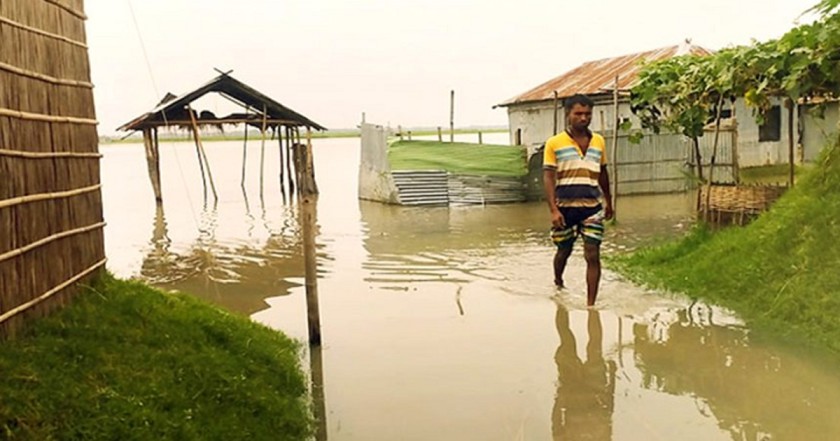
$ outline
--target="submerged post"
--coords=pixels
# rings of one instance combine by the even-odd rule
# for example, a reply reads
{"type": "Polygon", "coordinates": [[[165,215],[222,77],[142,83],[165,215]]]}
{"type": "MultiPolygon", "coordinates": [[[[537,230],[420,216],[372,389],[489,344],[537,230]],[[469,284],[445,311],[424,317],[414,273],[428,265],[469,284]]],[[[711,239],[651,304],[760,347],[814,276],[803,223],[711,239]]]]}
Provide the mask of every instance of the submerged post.
{"type": "Polygon", "coordinates": [[[315,238],[315,233],[317,221],[317,208],[318,190],[315,184],[312,158],[311,129],[307,126],[307,141],[305,145],[297,144],[293,151],[298,178],[299,197],[301,209],[300,211],[303,240],[305,271],[305,282],[309,344],[318,347],[321,343],[321,332],[317,285],[317,260],[315,238]]]}
{"type": "MultiPolygon", "coordinates": [[[[202,162],[206,165],[207,177],[209,181],[215,201],[218,201],[218,196],[215,187],[209,163],[201,141],[198,124],[193,109],[188,105],[188,112],[190,116],[194,137],[200,165],[202,162]]],[[[204,169],[202,166],[202,176],[204,179],[204,169]]],[[[206,193],[206,186],[205,191],[206,193]]]]}
{"type": "Polygon", "coordinates": [[[261,128],[261,132],[262,136],[261,141],[260,171],[260,197],[263,198],[264,190],[264,176],[265,154],[266,133],[267,129],[267,112],[266,107],[267,106],[263,105],[263,116],[261,128]]]}
{"type": "MultiPolygon", "coordinates": [[[[618,112],[619,106],[618,102],[619,94],[618,90],[619,84],[619,76],[616,74],[614,83],[613,96],[614,126],[612,140],[612,156],[613,169],[612,184],[613,188],[612,195],[613,201],[611,201],[614,207],[617,205],[617,200],[619,188],[618,181],[618,132],[620,123],[621,123],[618,112]]],[[[613,213],[613,219],[617,221],[617,216],[613,213]]]]}
{"type": "Polygon", "coordinates": [[[149,175],[152,185],[155,199],[158,204],[162,203],[159,161],[159,150],[156,144],[156,129],[143,129],[143,135],[149,175]]]}

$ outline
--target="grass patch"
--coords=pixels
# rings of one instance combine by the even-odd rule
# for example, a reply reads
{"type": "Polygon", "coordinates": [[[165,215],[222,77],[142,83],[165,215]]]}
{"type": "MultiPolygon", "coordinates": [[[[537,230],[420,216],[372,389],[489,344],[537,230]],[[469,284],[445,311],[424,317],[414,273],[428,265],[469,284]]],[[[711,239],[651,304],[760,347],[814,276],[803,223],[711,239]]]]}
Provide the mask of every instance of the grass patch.
{"type": "Polygon", "coordinates": [[[106,275],[68,307],[30,326],[21,337],[0,344],[0,439],[21,440],[161,440],[247,440],[260,439],[301,440],[313,433],[305,381],[299,365],[299,345],[277,332],[204,303],[188,295],[166,294],[137,283],[120,281],[106,275]]]}
{"type": "Polygon", "coordinates": [[[527,174],[527,165],[525,149],[521,147],[483,144],[437,142],[439,141],[396,141],[389,145],[389,160],[393,170],[443,170],[453,173],[461,174],[495,176],[523,176],[527,174]]]}
{"type": "Polygon", "coordinates": [[[787,192],[770,210],[753,223],[743,228],[732,227],[714,233],[701,226],[679,242],[640,251],[632,255],[617,258],[615,262],[620,270],[637,281],[683,293],[731,308],[754,325],[771,328],[790,338],[818,344],[840,353],[840,292],[836,291],[840,283],[840,248],[832,244],[840,233],[840,148],[835,145],[826,149],[817,165],[805,173],[795,187],[787,192]]]}
{"type": "MultiPolygon", "coordinates": [[[[742,183],[749,184],[787,184],[789,180],[790,167],[789,164],[777,164],[773,165],[755,167],[743,168],[739,170],[739,176],[742,183]]],[[[805,173],[808,169],[813,167],[810,165],[795,165],[794,172],[795,179],[797,179],[805,173]]]]}

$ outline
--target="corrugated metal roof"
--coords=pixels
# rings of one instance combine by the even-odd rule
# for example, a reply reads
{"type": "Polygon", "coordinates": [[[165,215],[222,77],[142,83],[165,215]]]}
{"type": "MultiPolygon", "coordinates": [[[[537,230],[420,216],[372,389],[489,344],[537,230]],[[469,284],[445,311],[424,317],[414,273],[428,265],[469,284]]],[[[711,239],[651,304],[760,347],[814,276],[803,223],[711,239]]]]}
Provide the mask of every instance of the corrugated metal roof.
{"type": "MultiPolygon", "coordinates": [[[[228,74],[223,73],[206,84],[188,93],[178,96],[168,94],[157,107],[120,127],[118,131],[131,131],[151,127],[166,126],[168,120],[177,119],[172,117],[173,113],[184,113],[187,105],[208,93],[215,92],[224,94],[243,105],[247,105],[254,109],[261,109],[265,106],[267,119],[287,120],[290,125],[310,127],[317,130],[326,130],[326,128],[263,94],[255,89],[237,80],[228,74]]],[[[198,120],[202,123],[212,123],[214,120],[206,121],[198,120]]]]}
{"type": "Polygon", "coordinates": [[[611,93],[618,75],[619,90],[628,90],[637,79],[641,60],[652,61],[665,59],[680,55],[709,55],[713,52],[699,46],[686,44],[666,47],[649,51],[587,62],[516,97],[499,104],[502,108],[513,104],[549,100],[554,100],[554,93],[556,89],[559,98],[566,98],[578,93],[589,95],[611,93]]]}

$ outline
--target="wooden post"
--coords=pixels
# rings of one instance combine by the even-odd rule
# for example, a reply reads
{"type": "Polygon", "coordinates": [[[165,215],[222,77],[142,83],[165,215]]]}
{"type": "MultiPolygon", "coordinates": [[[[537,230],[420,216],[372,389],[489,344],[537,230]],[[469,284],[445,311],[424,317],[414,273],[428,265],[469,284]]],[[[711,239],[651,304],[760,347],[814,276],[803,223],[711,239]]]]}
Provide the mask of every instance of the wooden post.
{"type": "Polygon", "coordinates": [[[310,361],[311,383],[313,410],[316,428],[315,435],[315,441],[327,441],[328,437],[327,424],[326,401],[324,391],[324,373],[322,353],[322,349],[319,345],[310,347],[310,361]]]}
{"type": "Polygon", "coordinates": [[[437,128],[438,140],[439,142],[443,142],[442,139],[442,129],[439,125],[437,128]]]}
{"type": "Polygon", "coordinates": [[[408,139],[410,142],[412,139],[412,131],[410,130],[407,131],[408,139]]]}
{"type": "Polygon", "coordinates": [[[481,131],[478,131],[478,144],[483,144],[482,133],[481,131]]]}
{"type": "Polygon", "coordinates": [[[151,129],[147,128],[143,130],[143,136],[146,156],[149,176],[153,189],[154,196],[157,203],[162,203],[160,176],[159,167],[159,157],[158,152],[155,146],[156,129],[151,129]]]}
{"type": "MultiPolygon", "coordinates": [[[[246,169],[247,155],[248,129],[247,121],[244,125],[244,134],[243,151],[242,164],[241,183],[241,187],[244,192],[245,188],[246,169]]],[[[245,119],[247,120],[248,113],[251,106],[246,106],[245,119]]]]}
{"type": "Polygon", "coordinates": [[[450,142],[454,142],[454,111],[455,91],[451,89],[450,100],[450,142]]]}
{"type": "MultiPolygon", "coordinates": [[[[190,115],[197,151],[199,152],[199,160],[203,160],[206,165],[207,175],[215,201],[218,201],[218,196],[215,187],[210,166],[200,137],[199,128],[195,116],[195,114],[191,106],[188,106],[188,112],[190,115]]],[[[203,171],[202,172],[202,176],[204,176],[203,171]]]]}
{"type": "Polygon", "coordinates": [[[311,129],[307,127],[307,145],[297,144],[293,151],[295,162],[295,166],[299,176],[299,193],[301,204],[300,219],[303,236],[303,245],[305,269],[305,283],[309,344],[318,347],[321,343],[321,332],[317,285],[317,260],[315,236],[317,217],[317,201],[318,197],[317,188],[314,184],[314,171],[312,167],[311,129]]]}
{"type": "Polygon", "coordinates": [[[295,178],[292,170],[293,154],[292,149],[294,142],[294,131],[292,127],[287,127],[286,130],[287,135],[286,138],[286,164],[287,168],[286,173],[289,186],[289,193],[290,197],[295,194],[295,178]]]}
{"type": "Polygon", "coordinates": [[[558,93],[556,89],[553,92],[553,133],[555,136],[558,132],[559,122],[559,104],[558,93]]]}
{"type": "Polygon", "coordinates": [[[400,141],[403,141],[403,136],[402,129],[401,125],[398,125],[398,134],[400,141]]]}
{"type": "Polygon", "coordinates": [[[712,153],[710,160],[709,181],[708,179],[705,205],[706,221],[711,220],[708,216],[710,212],[710,204],[713,181],[715,163],[716,161],[716,156],[719,140],[721,115],[724,99],[723,93],[720,95],[717,105],[715,121],[715,132],[712,153]]]}
{"type": "Polygon", "coordinates": [[[794,156],[795,152],[794,145],[794,100],[787,98],[786,103],[788,110],[788,132],[789,154],[789,187],[793,188],[795,180],[795,161],[794,156]]]}
{"type": "MultiPolygon", "coordinates": [[[[614,209],[617,203],[619,187],[618,183],[619,179],[618,168],[618,133],[620,122],[618,111],[619,107],[618,97],[619,97],[618,89],[619,85],[619,76],[616,74],[614,83],[613,94],[614,128],[613,127],[612,145],[612,156],[613,171],[612,181],[613,191],[612,190],[613,205],[614,209]]],[[[617,220],[617,215],[614,214],[613,220],[617,220]]]]}
{"type": "Polygon", "coordinates": [[[267,109],[265,105],[263,105],[263,119],[261,127],[261,132],[262,136],[261,143],[260,170],[260,196],[262,199],[264,192],[264,174],[265,152],[266,135],[267,127],[267,109]]]}
{"type": "Polygon", "coordinates": [[[285,192],[284,173],[284,165],[283,142],[283,125],[277,124],[276,128],[278,140],[279,150],[279,180],[281,192],[285,198],[286,190],[285,192]]]}

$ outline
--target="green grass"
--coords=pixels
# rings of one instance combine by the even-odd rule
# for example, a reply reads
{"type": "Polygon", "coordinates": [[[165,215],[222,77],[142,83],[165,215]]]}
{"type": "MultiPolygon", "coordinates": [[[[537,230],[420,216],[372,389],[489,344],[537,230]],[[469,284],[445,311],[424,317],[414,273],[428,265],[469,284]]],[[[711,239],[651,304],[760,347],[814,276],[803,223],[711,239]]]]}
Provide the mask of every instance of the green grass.
{"type": "Polygon", "coordinates": [[[527,174],[527,163],[524,149],[520,147],[483,144],[436,142],[438,141],[396,141],[389,146],[389,160],[393,170],[444,170],[452,173],[493,176],[523,176],[527,174]]]}
{"type": "Polygon", "coordinates": [[[648,249],[617,259],[619,269],[637,281],[683,293],[731,308],[754,325],[771,328],[794,340],[802,340],[840,352],[840,250],[835,244],[840,234],[840,148],[836,145],[826,148],[818,164],[803,174],[795,187],[787,192],[768,212],[746,227],[733,227],[714,232],[700,226],[680,242],[648,249]]]}
{"type": "Polygon", "coordinates": [[[306,385],[299,363],[299,345],[277,332],[242,317],[231,315],[186,295],[165,294],[137,283],[120,281],[106,275],[67,308],[28,327],[20,337],[0,343],[0,439],[21,440],[298,440],[308,438],[312,429],[306,385]]]}

